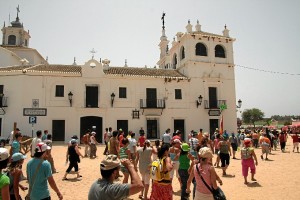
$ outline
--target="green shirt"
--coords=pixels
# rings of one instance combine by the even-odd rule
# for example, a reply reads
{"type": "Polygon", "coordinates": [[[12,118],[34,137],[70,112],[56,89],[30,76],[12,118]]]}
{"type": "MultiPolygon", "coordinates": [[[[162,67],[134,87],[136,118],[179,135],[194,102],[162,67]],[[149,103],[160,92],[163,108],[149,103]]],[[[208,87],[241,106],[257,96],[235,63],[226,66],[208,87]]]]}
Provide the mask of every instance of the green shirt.
{"type": "Polygon", "coordinates": [[[187,170],[190,166],[190,159],[186,156],[189,154],[183,154],[185,155],[180,155],[179,160],[179,169],[183,169],[187,170]]]}
{"type": "Polygon", "coordinates": [[[2,200],[2,196],[1,191],[4,186],[5,188],[5,186],[10,184],[10,180],[9,177],[4,174],[3,175],[1,171],[0,176],[0,200],[2,200]]]}

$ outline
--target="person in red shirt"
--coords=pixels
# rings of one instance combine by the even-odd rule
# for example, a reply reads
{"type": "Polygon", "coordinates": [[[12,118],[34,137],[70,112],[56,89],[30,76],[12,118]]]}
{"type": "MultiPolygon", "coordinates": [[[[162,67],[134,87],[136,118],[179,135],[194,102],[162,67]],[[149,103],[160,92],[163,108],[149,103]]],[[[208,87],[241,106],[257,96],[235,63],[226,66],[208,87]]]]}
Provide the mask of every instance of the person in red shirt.
{"type": "Polygon", "coordinates": [[[176,139],[180,140],[182,143],[181,133],[182,132],[178,130],[174,133],[173,134],[172,142],[176,139]]]}
{"type": "Polygon", "coordinates": [[[297,149],[297,153],[299,153],[299,138],[297,133],[296,132],[292,135],[291,135],[293,142],[293,153],[295,149],[296,147],[297,149]]]}
{"type": "Polygon", "coordinates": [[[287,134],[285,130],[281,132],[279,138],[281,149],[282,153],[283,151],[284,153],[286,144],[287,138],[287,134]]]}
{"type": "Polygon", "coordinates": [[[138,140],[138,144],[140,147],[144,147],[145,141],[146,141],[146,137],[144,136],[145,134],[145,132],[140,132],[140,136],[138,140]]]}
{"type": "Polygon", "coordinates": [[[125,146],[124,145],[122,142],[122,141],[124,138],[124,133],[122,129],[119,129],[119,137],[118,135],[119,145],[121,147],[125,146]]]}

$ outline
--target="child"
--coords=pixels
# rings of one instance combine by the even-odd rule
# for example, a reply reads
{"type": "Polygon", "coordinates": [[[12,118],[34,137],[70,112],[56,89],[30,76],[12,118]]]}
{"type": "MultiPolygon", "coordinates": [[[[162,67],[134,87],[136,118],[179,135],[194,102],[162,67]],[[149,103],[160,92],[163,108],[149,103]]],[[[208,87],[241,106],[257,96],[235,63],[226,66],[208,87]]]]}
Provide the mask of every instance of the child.
{"type": "Polygon", "coordinates": [[[190,159],[192,156],[193,155],[189,154],[190,148],[188,144],[186,143],[182,143],[181,148],[181,150],[179,158],[179,167],[178,172],[180,177],[181,189],[181,199],[187,199],[189,195],[188,194],[186,191],[187,187],[187,183],[189,176],[188,170],[190,166],[190,159]]]}
{"type": "Polygon", "coordinates": [[[256,179],[254,177],[256,171],[256,167],[254,166],[257,165],[258,164],[256,155],[254,151],[254,148],[250,147],[251,145],[251,141],[249,140],[245,140],[244,143],[244,148],[243,146],[241,150],[242,168],[242,173],[244,177],[244,184],[248,184],[247,178],[248,174],[248,168],[250,168],[251,172],[251,179],[252,181],[256,181],[256,179]],[[254,164],[254,162],[253,158],[255,159],[255,165],[254,164]]]}
{"type": "Polygon", "coordinates": [[[23,191],[29,189],[19,183],[22,179],[22,171],[20,167],[24,163],[24,159],[27,157],[20,153],[16,153],[12,155],[11,162],[9,169],[8,175],[10,179],[10,184],[9,188],[10,192],[10,200],[16,200],[21,199],[19,189],[20,187],[23,191]]]}
{"type": "Polygon", "coordinates": [[[0,198],[4,200],[5,199],[10,199],[9,189],[10,181],[9,177],[2,173],[2,170],[6,168],[9,160],[9,153],[7,149],[5,148],[0,148],[0,188],[1,192],[0,193],[0,198]]]}
{"type": "MultiPolygon", "coordinates": [[[[129,160],[131,159],[131,155],[130,150],[128,147],[129,143],[129,140],[127,138],[123,138],[122,142],[123,146],[122,148],[121,146],[120,153],[120,159],[129,159],[129,160]]],[[[128,169],[125,166],[121,165],[121,170],[124,175],[123,184],[126,183],[128,183],[129,173],[128,169]]]]}

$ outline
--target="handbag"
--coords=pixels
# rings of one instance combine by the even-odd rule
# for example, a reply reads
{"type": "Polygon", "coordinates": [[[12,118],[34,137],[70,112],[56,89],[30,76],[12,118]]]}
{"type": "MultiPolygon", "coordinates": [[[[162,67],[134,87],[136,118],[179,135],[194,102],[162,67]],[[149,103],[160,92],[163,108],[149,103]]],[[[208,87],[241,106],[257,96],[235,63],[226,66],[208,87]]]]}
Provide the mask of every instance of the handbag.
{"type": "Polygon", "coordinates": [[[198,165],[196,165],[196,167],[198,174],[201,178],[201,179],[205,185],[210,191],[213,194],[214,200],[226,200],[226,197],[224,193],[220,187],[217,187],[217,189],[215,189],[212,187],[211,187],[206,183],[199,170],[198,165]]]}
{"type": "MultiPolygon", "coordinates": [[[[40,168],[43,161],[42,159],[36,169],[31,181],[29,183],[29,188],[28,193],[25,197],[25,200],[30,200],[30,194],[34,184],[35,178],[39,169],[40,168]]],[[[28,173],[27,176],[28,178],[28,173]]]]}

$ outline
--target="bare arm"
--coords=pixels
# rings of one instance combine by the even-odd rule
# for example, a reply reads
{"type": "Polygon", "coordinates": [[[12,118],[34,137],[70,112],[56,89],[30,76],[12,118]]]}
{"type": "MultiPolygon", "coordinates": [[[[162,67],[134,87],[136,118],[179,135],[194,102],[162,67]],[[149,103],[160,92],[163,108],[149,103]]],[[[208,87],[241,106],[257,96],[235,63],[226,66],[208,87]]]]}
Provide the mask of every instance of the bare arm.
{"type": "Polygon", "coordinates": [[[5,185],[5,186],[1,188],[1,196],[3,200],[9,200],[10,198],[9,188],[9,184],[7,185],[5,185]]]}
{"type": "Polygon", "coordinates": [[[17,169],[16,170],[13,176],[14,182],[13,181],[13,186],[15,197],[16,200],[19,200],[19,182],[21,171],[17,169]]]}
{"type": "Polygon", "coordinates": [[[54,182],[53,176],[50,176],[49,178],[48,176],[48,180],[49,184],[54,191],[55,191],[57,195],[60,200],[64,198],[63,197],[56,185],[55,180],[54,182]]]}
{"type": "Polygon", "coordinates": [[[187,182],[187,187],[186,192],[189,193],[191,192],[190,187],[191,184],[194,177],[194,172],[193,168],[195,163],[194,162],[193,160],[191,167],[192,165],[192,169],[190,166],[189,171],[190,174],[187,182]]]}
{"type": "Polygon", "coordinates": [[[76,153],[83,158],[83,157],[80,151],[79,150],[78,146],[76,146],[75,149],[76,153]]]}
{"type": "Polygon", "coordinates": [[[167,171],[171,171],[173,169],[173,165],[172,165],[170,157],[168,157],[165,159],[166,169],[167,171]]]}
{"type": "Polygon", "coordinates": [[[214,189],[217,189],[216,177],[216,173],[214,167],[210,167],[210,171],[211,177],[210,175],[212,185],[214,189]]]}
{"type": "Polygon", "coordinates": [[[121,159],[121,161],[122,165],[126,167],[128,170],[130,175],[131,181],[131,183],[129,187],[129,196],[137,193],[144,189],[143,183],[142,182],[139,176],[136,171],[135,172],[134,165],[127,159],[121,159]]]}

